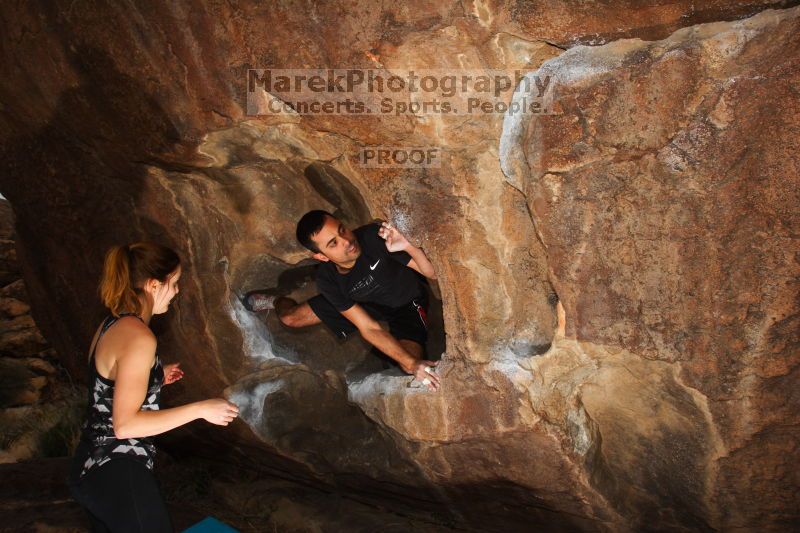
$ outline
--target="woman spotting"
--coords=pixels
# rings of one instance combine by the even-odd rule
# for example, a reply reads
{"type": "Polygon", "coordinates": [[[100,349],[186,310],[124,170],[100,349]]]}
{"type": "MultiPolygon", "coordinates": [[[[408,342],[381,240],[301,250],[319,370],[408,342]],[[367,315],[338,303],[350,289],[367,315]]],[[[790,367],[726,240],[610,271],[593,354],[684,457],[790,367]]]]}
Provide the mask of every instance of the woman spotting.
{"type": "Polygon", "coordinates": [[[150,437],[202,418],[213,424],[226,426],[238,415],[238,407],[222,398],[210,399],[162,410],[158,407],[161,387],[181,379],[183,375],[177,364],[163,365],[156,354],[156,337],[148,326],[153,315],[165,313],[176,294],[181,273],[180,261],[174,250],[148,242],[140,242],[129,245],[113,247],[106,255],[100,287],[101,298],[111,313],[99,327],[93,339],[88,362],[89,376],[88,414],[70,470],[69,485],[74,498],[88,511],[93,531],[148,532],[172,531],[171,523],[153,471],[155,448],[150,437]]]}

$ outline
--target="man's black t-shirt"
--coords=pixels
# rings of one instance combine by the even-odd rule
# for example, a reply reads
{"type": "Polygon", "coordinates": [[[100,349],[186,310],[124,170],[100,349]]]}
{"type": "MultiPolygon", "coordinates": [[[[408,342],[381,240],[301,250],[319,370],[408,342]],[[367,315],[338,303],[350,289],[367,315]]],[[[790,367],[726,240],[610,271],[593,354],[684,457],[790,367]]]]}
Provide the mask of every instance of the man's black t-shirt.
{"type": "Polygon", "coordinates": [[[339,311],[345,311],[357,302],[369,302],[392,307],[400,307],[421,295],[421,287],[415,271],[405,266],[410,262],[411,256],[405,252],[389,252],[386,247],[385,240],[378,235],[381,225],[374,222],[353,231],[361,247],[361,253],[351,270],[345,274],[339,273],[334,262],[324,262],[318,267],[316,279],[319,292],[339,311]]]}

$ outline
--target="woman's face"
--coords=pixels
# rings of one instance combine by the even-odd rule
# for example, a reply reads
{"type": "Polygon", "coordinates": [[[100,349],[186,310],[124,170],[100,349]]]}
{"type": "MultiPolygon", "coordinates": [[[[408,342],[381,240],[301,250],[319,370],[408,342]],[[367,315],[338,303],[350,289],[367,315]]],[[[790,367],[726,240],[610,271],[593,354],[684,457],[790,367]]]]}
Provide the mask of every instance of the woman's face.
{"type": "Polygon", "coordinates": [[[151,289],[150,292],[153,302],[153,315],[165,313],[168,309],[170,303],[179,292],[178,282],[181,275],[181,267],[179,266],[168,276],[165,281],[161,282],[157,280],[149,280],[148,285],[151,289]]]}

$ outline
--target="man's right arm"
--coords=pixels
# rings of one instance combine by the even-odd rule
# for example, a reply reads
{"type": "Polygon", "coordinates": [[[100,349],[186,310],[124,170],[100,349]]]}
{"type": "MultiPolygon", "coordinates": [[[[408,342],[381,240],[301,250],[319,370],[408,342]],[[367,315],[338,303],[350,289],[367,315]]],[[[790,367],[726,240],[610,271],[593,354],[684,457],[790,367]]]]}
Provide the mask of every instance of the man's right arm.
{"type": "Polygon", "coordinates": [[[427,372],[426,368],[436,366],[437,362],[416,359],[401,345],[395,337],[385,330],[358,304],[355,304],[348,309],[340,312],[346,318],[356,326],[364,339],[397,362],[405,372],[413,375],[420,381],[428,378],[433,389],[439,388],[439,378],[433,373],[427,372]]]}

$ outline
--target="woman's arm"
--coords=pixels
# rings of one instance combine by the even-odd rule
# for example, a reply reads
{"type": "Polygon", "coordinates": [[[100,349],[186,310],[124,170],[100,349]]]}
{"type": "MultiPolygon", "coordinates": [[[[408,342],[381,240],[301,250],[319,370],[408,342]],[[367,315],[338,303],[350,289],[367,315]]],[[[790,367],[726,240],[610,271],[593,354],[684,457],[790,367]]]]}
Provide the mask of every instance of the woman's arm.
{"type": "Polygon", "coordinates": [[[131,336],[116,360],[116,375],[112,417],[116,438],[140,438],[160,434],[200,418],[218,425],[227,425],[238,414],[238,408],[233,404],[221,398],[206,400],[168,409],[153,411],[140,411],[147,392],[150,370],[155,359],[156,339],[152,334],[139,334],[131,336]]]}

